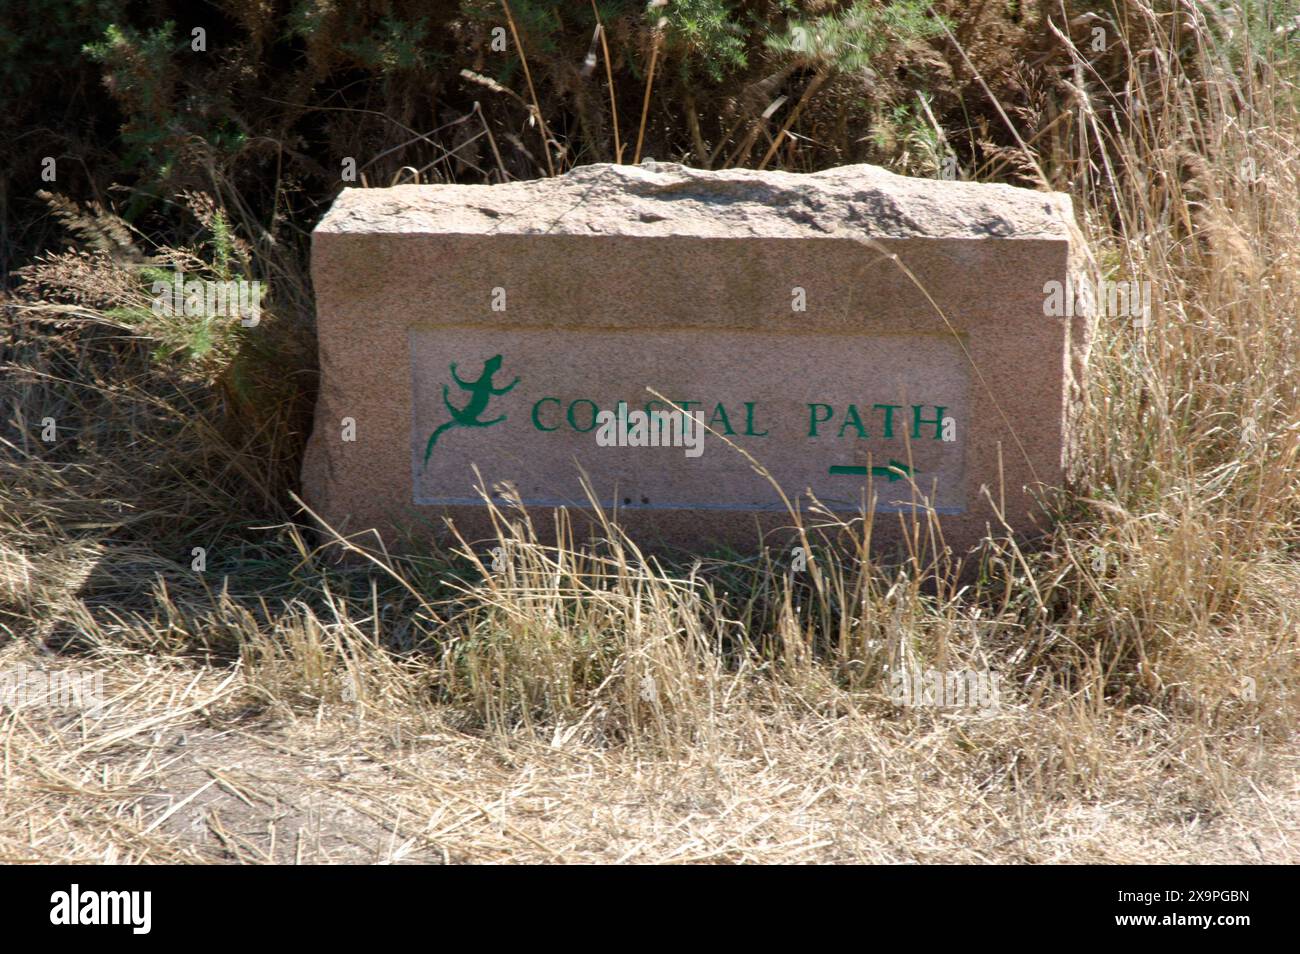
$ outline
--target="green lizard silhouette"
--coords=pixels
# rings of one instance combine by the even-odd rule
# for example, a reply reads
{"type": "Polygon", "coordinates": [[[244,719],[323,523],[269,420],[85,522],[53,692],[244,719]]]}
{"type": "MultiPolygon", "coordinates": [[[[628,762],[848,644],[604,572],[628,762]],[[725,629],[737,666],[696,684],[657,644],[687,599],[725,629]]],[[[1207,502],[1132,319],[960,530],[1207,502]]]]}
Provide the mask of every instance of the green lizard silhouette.
{"type": "Polygon", "coordinates": [[[450,403],[448,385],[443,385],[443,401],[453,419],[438,427],[432,434],[427,444],[424,462],[426,466],[437,441],[442,434],[453,428],[483,428],[506,420],[506,414],[485,422],[478,418],[485,411],[492,397],[506,394],[518,384],[520,379],[516,377],[510,384],[502,388],[493,387],[492,379],[500,369],[503,358],[499,353],[485,362],[483,371],[478,380],[467,382],[458,377],[455,361],[450,364],[451,377],[459,387],[471,395],[469,400],[463,408],[457,408],[450,403]]]}

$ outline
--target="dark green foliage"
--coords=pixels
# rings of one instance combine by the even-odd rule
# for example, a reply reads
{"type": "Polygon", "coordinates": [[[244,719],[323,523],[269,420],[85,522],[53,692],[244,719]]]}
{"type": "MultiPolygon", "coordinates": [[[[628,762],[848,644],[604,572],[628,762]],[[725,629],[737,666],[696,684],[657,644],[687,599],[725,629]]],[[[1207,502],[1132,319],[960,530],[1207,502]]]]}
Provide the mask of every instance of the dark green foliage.
{"type": "Polygon", "coordinates": [[[7,0],[0,15],[0,138],[16,146],[0,157],[8,241],[5,268],[61,241],[34,193],[43,188],[82,202],[114,194],[112,208],[159,241],[183,244],[176,197],[185,190],[209,192],[224,206],[238,196],[240,228],[255,225],[278,239],[301,240],[340,187],[345,159],[354,159],[362,184],[386,184],[395,178],[468,182],[532,177],[580,163],[615,160],[615,111],[625,161],[640,123],[650,60],[657,59],[643,154],[700,164],[752,161],[752,142],[761,150],[807,86],[812,68],[836,75],[803,109],[798,167],[815,168],[851,161],[902,159],[892,137],[848,135],[888,119],[892,102],[910,100],[912,81],[895,82],[900,67],[931,42],[928,58],[938,56],[937,22],[921,0],[830,2],[819,0],[676,0],[660,6],[636,0],[431,0],[299,0],[275,5],[233,0],[197,5],[166,0],[80,0],[44,7],[7,0]],[[834,55],[807,56],[789,47],[790,31],[803,25],[834,33],[842,45],[834,55]],[[519,48],[526,58],[541,115],[552,138],[550,164],[543,152],[519,48]],[[59,175],[53,183],[40,180],[41,160],[56,157],[59,175]],[[603,44],[594,42],[597,18],[604,28],[603,44]],[[761,115],[784,95],[784,105],[761,115]]]}

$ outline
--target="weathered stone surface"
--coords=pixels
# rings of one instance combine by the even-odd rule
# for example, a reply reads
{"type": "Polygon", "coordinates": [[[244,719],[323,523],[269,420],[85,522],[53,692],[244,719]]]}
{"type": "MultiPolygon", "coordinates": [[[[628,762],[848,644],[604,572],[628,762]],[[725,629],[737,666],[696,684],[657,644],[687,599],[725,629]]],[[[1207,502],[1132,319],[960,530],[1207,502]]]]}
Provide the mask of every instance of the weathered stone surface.
{"type": "Polygon", "coordinates": [[[1087,346],[1087,319],[1044,315],[1045,282],[1063,282],[1082,265],[1068,197],[1002,186],[903,178],[871,166],[850,166],[814,175],[741,171],[708,172],[649,162],[641,166],[589,166],[559,178],[493,186],[417,186],[345,191],[314,233],[313,259],[322,370],[321,396],[303,475],[308,504],[341,530],[379,529],[391,546],[440,531],[447,516],[472,539],[487,530],[476,486],[512,485],[531,507],[586,506],[583,478],[639,540],[703,549],[722,543],[754,548],[760,534],[791,522],[773,479],[789,498],[839,511],[874,510],[882,541],[918,506],[935,508],[949,543],[963,549],[1000,522],[991,500],[1018,531],[1042,525],[1030,491],[1062,483],[1070,462],[1070,424],[1087,346]],[[652,391],[701,415],[708,426],[698,457],[681,447],[600,446],[597,411],[668,410],[652,391]],[[344,440],[345,417],[355,423],[355,440],[344,440]],[[771,475],[757,474],[742,449],[771,475]]]}

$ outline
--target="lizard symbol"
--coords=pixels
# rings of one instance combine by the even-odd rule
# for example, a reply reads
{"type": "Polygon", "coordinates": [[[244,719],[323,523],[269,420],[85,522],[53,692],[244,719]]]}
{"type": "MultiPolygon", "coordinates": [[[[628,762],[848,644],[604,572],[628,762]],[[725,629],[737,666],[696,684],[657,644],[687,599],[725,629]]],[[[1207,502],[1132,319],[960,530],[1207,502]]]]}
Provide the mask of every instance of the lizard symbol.
{"type": "Polygon", "coordinates": [[[459,388],[471,394],[467,404],[462,408],[455,407],[450,402],[448,385],[443,385],[443,401],[452,419],[438,427],[429,438],[424,457],[424,462],[426,466],[437,441],[442,434],[453,428],[478,428],[487,427],[504,421],[507,415],[501,415],[491,420],[480,420],[492,397],[506,394],[518,384],[520,379],[516,377],[510,384],[500,388],[494,387],[492,379],[500,369],[503,357],[499,354],[488,359],[484,364],[483,372],[477,380],[466,382],[459,377],[455,361],[450,364],[452,378],[459,388]]]}

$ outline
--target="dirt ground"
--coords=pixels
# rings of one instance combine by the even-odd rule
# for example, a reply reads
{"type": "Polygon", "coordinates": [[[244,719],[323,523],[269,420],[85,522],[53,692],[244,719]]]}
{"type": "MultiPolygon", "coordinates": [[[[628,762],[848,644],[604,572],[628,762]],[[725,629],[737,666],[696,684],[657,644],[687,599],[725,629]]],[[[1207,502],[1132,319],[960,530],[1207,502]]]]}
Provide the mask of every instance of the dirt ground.
{"type": "MultiPolygon", "coordinates": [[[[713,862],[1294,863],[1300,860],[1300,760],[1294,746],[1271,747],[1248,777],[1216,781],[1200,804],[1188,795],[1201,790],[1178,771],[1176,750],[1121,779],[1109,769],[1053,796],[1004,774],[1005,758],[983,758],[980,750],[1012,725],[975,727],[950,719],[892,725],[853,715],[724,727],[735,731],[682,754],[638,752],[559,730],[552,739],[484,737],[453,728],[436,709],[403,723],[347,706],[279,714],[249,706],[238,668],[206,669],[130,656],[105,669],[105,704],[96,712],[76,712],[30,700],[0,708],[4,782],[0,792],[0,862],[209,863],[308,863],[713,862]],[[954,732],[967,737],[967,759],[954,762],[947,753],[954,732]]],[[[60,658],[26,662],[46,670],[87,665],[60,658]]],[[[1005,719],[1048,720],[1044,713],[1011,713],[1005,719]]]]}

